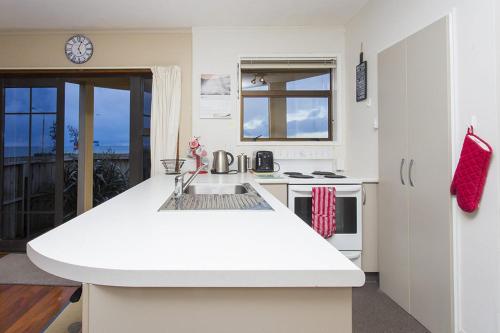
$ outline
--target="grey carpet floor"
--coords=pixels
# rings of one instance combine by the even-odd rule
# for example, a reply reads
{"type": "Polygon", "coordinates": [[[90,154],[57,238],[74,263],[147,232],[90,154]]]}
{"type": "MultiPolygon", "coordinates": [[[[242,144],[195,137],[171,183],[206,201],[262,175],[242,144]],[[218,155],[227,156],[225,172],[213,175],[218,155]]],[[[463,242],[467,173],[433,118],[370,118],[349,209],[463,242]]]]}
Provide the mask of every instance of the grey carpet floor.
{"type": "Polygon", "coordinates": [[[353,333],[430,333],[426,328],[404,310],[400,306],[379,290],[378,279],[367,277],[367,281],[364,287],[358,288],[353,288],[353,333]]]}
{"type": "Polygon", "coordinates": [[[16,253],[12,253],[0,258],[0,284],[15,284],[36,285],[59,286],[80,286],[81,283],[61,278],[50,274],[36,267],[29,259],[26,254],[16,253]]]}

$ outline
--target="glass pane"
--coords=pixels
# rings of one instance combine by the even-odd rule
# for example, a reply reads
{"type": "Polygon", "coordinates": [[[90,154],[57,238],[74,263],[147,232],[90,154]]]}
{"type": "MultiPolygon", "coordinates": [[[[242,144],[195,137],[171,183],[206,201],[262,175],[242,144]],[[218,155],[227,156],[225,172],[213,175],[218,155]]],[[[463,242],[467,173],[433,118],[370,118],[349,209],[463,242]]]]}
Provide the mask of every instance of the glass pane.
{"type": "Polygon", "coordinates": [[[149,116],[144,116],[143,119],[143,128],[148,129],[150,128],[151,121],[151,117],[149,116]]]}
{"type": "Polygon", "coordinates": [[[17,202],[9,204],[4,204],[3,209],[2,215],[2,219],[1,238],[4,240],[12,240],[21,239],[25,238],[27,234],[25,225],[24,220],[24,215],[22,212],[22,202],[17,202]]]}
{"type": "Polygon", "coordinates": [[[94,88],[94,153],[129,154],[130,126],[130,91],[117,89],[103,88],[94,88]]]}
{"type": "Polygon", "coordinates": [[[32,88],[32,113],[55,113],[57,108],[57,88],[32,88]]]}
{"type": "Polygon", "coordinates": [[[242,86],[242,90],[247,91],[260,91],[265,90],[263,91],[269,90],[268,83],[266,79],[266,74],[268,80],[269,78],[268,74],[256,71],[255,72],[241,72],[242,80],[241,79],[242,86]]]}
{"type": "Polygon", "coordinates": [[[26,237],[26,230],[24,222],[23,205],[25,201],[24,191],[27,178],[25,163],[16,162],[12,158],[4,161],[3,186],[2,225],[1,239],[17,239],[26,237]]]}
{"type": "Polygon", "coordinates": [[[150,156],[150,136],[143,136],[143,178],[144,180],[150,178],[151,161],[150,156]]]}
{"type": "Polygon", "coordinates": [[[30,234],[35,234],[46,230],[54,225],[55,196],[55,179],[56,129],[56,114],[33,114],[31,120],[31,153],[32,157],[30,167],[30,193],[28,209],[30,213],[29,222],[30,220],[30,234]],[[52,214],[35,214],[30,214],[38,212],[49,212],[52,214]]]}
{"type": "Polygon", "coordinates": [[[305,222],[310,226],[312,225],[312,198],[310,197],[295,197],[294,202],[295,211],[293,212],[297,215],[305,222]]]}
{"type": "Polygon", "coordinates": [[[130,91],[128,90],[105,88],[94,88],[94,172],[93,199],[94,207],[128,189],[129,151],[130,129],[130,91]]]}
{"type": "MultiPolygon", "coordinates": [[[[152,79],[144,79],[144,104],[143,115],[143,129],[150,129],[151,125],[151,116],[152,86],[152,79]]],[[[151,161],[150,154],[150,135],[143,135],[143,159],[142,163],[143,173],[143,180],[150,178],[151,161]]],[[[144,132],[145,134],[149,134],[148,132],[144,132]]]]}
{"type": "Polygon", "coordinates": [[[286,90],[317,90],[326,91],[330,90],[330,84],[331,80],[330,77],[330,73],[296,73],[294,79],[286,83],[286,90]]]}
{"type": "Polygon", "coordinates": [[[30,109],[30,88],[5,88],[5,113],[29,113],[30,109]]]}
{"type": "Polygon", "coordinates": [[[152,80],[150,79],[145,79],[144,82],[144,115],[150,115],[151,110],[152,92],[152,80]]]}
{"type": "Polygon", "coordinates": [[[357,201],[355,197],[336,197],[336,232],[339,234],[353,234],[357,233],[357,214],[356,203],[357,201]]]}
{"type": "Polygon", "coordinates": [[[35,113],[32,117],[32,129],[31,133],[32,137],[31,142],[31,155],[36,159],[40,159],[55,158],[56,146],[56,115],[54,114],[48,115],[44,114],[40,115],[35,115],[35,113]]]}
{"type": "Polygon", "coordinates": [[[242,89],[245,91],[274,90],[291,91],[297,90],[312,91],[329,91],[331,87],[331,69],[295,70],[271,70],[265,69],[263,70],[254,70],[242,72],[242,89]]]}
{"type": "Polygon", "coordinates": [[[54,218],[55,218],[53,213],[31,213],[29,215],[30,233],[31,237],[41,234],[53,228],[54,226],[54,218]]]}
{"type": "MultiPolygon", "coordinates": [[[[243,90],[248,91],[267,91],[269,90],[269,86],[267,83],[257,82],[259,83],[252,83],[251,85],[245,86],[243,90]]],[[[253,82],[253,80],[251,81],[253,82]]]]}
{"type": "Polygon", "coordinates": [[[4,149],[5,164],[14,163],[17,161],[26,161],[29,154],[29,115],[5,115],[4,149]]]}
{"type": "Polygon", "coordinates": [[[30,211],[35,212],[53,212],[55,208],[55,161],[36,161],[31,164],[31,181],[30,188],[31,186],[30,205],[30,211]]]}
{"type": "Polygon", "coordinates": [[[245,138],[254,138],[258,137],[267,138],[269,137],[269,98],[244,98],[243,103],[243,130],[245,138]]]}
{"type": "Polygon", "coordinates": [[[278,97],[274,98],[260,97],[245,97],[243,105],[244,119],[244,138],[253,138],[257,137],[281,139],[286,138],[302,138],[317,139],[328,138],[328,98],[303,98],[294,97],[284,98],[278,97]]]}
{"type": "Polygon", "coordinates": [[[286,117],[287,127],[287,138],[328,138],[328,98],[287,98],[286,105],[287,113],[286,117]]]}
{"type": "MultiPolygon", "coordinates": [[[[337,197],[335,210],[336,220],[336,234],[357,234],[357,220],[356,197],[337,197]]],[[[304,222],[311,226],[312,214],[312,197],[296,197],[294,200],[294,213],[300,217],[304,222]]]]}
{"type": "Polygon", "coordinates": [[[78,159],[79,115],[79,92],[80,86],[77,84],[65,83],[65,114],[64,157],[64,170],[63,217],[63,221],[67,221],[76,216],[77,212],[78,175],[78,159]]]}
{"type": "Polygon", "coordinates": [[[3,185],[3,195],[4,205],[17,202],[23,199],[24,191],[24,182],[27,180],[24,173],[25,172],[24,163],[15,163],[7,162],[4,164],[3,185]]]}
{"type": "Polygon", "coordinates": [[[65,155],[74,155],[78,153],[78,146],[79,124],[79,91],[80,87],[78,84],[66,83],[65,86],[65,124],[64,149],[65,155]]]}
{"type": "Polygon", "coordinates": [[[77,205],[78,183],[78,159],[66,159],[64,163],[64,182],[63,205],[63,221],[67,221],[77,216],[77,205]]]}

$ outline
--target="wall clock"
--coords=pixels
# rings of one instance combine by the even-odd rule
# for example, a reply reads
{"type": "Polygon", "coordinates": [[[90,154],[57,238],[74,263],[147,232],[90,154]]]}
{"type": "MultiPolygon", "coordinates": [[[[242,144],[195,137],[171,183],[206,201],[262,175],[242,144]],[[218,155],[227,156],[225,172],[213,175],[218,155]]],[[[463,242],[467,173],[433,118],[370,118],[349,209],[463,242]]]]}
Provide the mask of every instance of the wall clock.
{"type": "Polygon", "coordinates": [[[89,38],[83,35],[75,35],[67,40],[65,47],[65,52],[67,59],[76,64],[82,64],[88,61],[92,57],[93,51],[93,45],[89,38]]]}

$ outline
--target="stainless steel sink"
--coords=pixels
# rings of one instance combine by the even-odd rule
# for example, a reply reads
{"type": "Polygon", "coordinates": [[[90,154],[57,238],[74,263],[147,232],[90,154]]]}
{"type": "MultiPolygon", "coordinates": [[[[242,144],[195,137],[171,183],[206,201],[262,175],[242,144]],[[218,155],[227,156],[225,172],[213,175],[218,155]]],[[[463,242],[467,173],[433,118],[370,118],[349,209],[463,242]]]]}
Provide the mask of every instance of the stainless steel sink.
{"type": "Polygon", "coordinates": [[[184,192],[186,194],[196,195],[205,194],[244,194],[249,192],[243,185],[235,184],[195,184],[193,185],[189,185],[184,192]]]}
{"type": "Polygon", "coordinates": [[[248,182],[241,184],[195,184],[188,186],[182,195],[177,198],[172,194],[163,205],[159,209],[159,211],[180,210],[272,210],[272,208],[258,193],[248,182]]]}

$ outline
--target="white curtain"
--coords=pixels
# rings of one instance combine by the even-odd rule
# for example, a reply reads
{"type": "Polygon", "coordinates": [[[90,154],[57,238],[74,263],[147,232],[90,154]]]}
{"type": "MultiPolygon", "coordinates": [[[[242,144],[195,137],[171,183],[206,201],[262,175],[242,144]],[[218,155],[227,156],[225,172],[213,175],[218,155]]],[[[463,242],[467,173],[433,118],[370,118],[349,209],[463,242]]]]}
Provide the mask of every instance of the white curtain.
{"type": "Polygon", "coordinates": [[[153,77],[152,84],[151,124],[150,136],[151,144],[151,176],[162,174],[164,171],[160,160],[168,158],[176,158],[177,144],[179,128],[181,100],[181,71],[178,66],[162,67],[157,66],[152,68],[153,77]]]}

